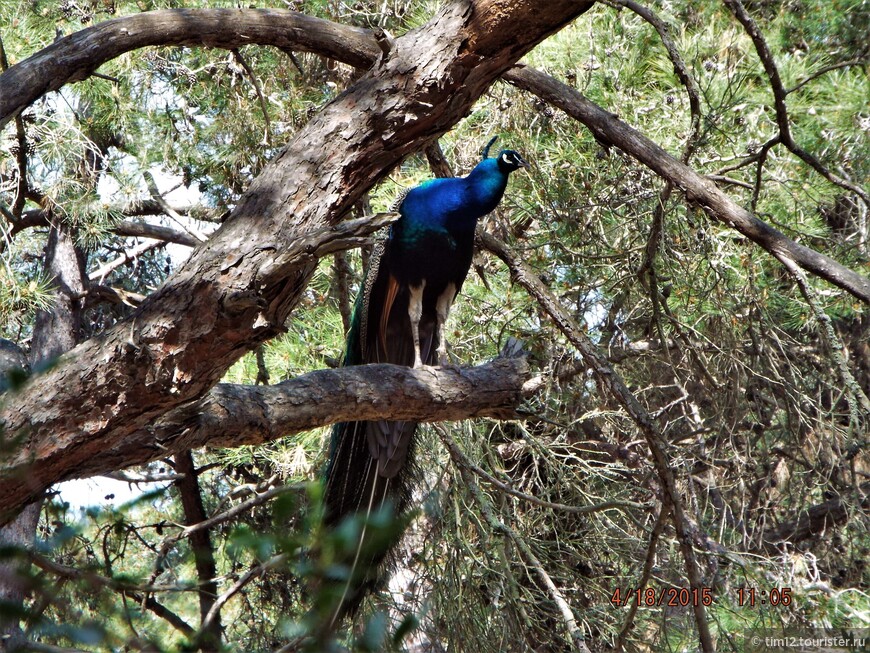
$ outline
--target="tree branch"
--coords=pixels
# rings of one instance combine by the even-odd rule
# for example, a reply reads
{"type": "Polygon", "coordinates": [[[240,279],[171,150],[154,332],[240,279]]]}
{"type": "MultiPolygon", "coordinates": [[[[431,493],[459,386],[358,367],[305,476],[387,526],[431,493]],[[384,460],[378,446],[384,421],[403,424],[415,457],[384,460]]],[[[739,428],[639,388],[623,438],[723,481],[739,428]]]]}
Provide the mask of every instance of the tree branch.
{"type": "Polygon", "coordinates": [[[92,281],[97,281],[101,283],[104,278],[117,268],[134,261],[139,257],[154,249],[164,248],[167,242],[161,241],[150,241],[139,244],[124,252],[114,260],[105,264],[88,274],[88,278],[92,281]]]}
{"type": "MultiPolygon", "coordinates": [[[[576,322],[573,317],[553,295],[534,271],[503,243],[493,236],[479,229],[476,234],[482,246],[500,258],[510,269],[513,279],[533,297],[577,350],[592,370],[597,382],[626,412],[634,422],[645,439],[652,456],[652,460],[661,483],[673,508],[673,520],[685,566],[686,575],[692,588],[700,591],[703,585],[694,552],[689,524],[677,485],[676,478],[666,452],[667,443],[649,412],[645,409],[576,322]]],[[[702,650],[706,653],[715,651],[704,607],[699,603],[694,606],[695,621],[702,650]]]]}
{"type": "Polygon", "coordinates": [[[627,501],[607,501],[597,504],[578,506],[551,502],[515,489],[508,483],[500,480],[487,472],[482,468],[474,463],[461,451],[456,443],[446,431],[439,430],[442,441],[448,449],[455,464],[468,470],[502,492],[506,494],[541,507],[557,511],[578,514],[583,514],[625,508],[643,509],[644,505],[639,503],[627,501]]]}
{"type": "MultiPolygon", "coordinates": [[[[282,50],[293,49],[315,52],[364,69],[377,60],[381,52],[371,31],[341,25],[281,10],[206,10],[155,11],[107,21],[62,39],[0,75],[0,126],[38,97],[69,82],[84,79],[88,71],[125,52],[149,45],[202,45],[232,49],[244,44],[274,45],[282,50]],[[112,47],[95,46],[100,39],[110,39],[112,47]],[[25,90],[17,88],[21,84],[34,86],[25,90]],[[135,35],[126,33],[135,27],[135,35]]],[[[870,304],[870,281],[826,256],[794,242],[735,203],[707,179],[677,161],[662,149],[571,88],[544,74],[529,68],[515,68],[505,75],[506,80],[550,102],[587,126],[601,140],[615,145],[684,191],[689,199],[702,205],[712,217],[736,229],[770,252],[784,251],[803,268],[870,304]]],[[[815,167],[819,163],[811,157],[806,161],[815,167]]],[[[850,184],[850,189],[860,194],[862,189],[850,184]]],[[[741,165],[759,160],[756,155],[741,165]]],[[[690,75],[683,83],[692,83],[690,75]]]]}
{"type": "Polygon", "coordinates": [[[682,58],[676,44],[670,35],[671,27],[649,8],[633,0],[605,0],[605,3],[616,8],[624,7],[634,12],[655,28],[662,42],[674,67],[674,71],[686,89],[690,107],[690,117],[691,128],[681,160],[686,164],[696,146],[701,124],[701,92],[697,82],[682,58]]]}
{"type": "Polygon", "coordinates": [[[219,622],[220,610],[231,598],[257,577],[261,577],[274,568],[284,566],[288,559],[288,554],[282,553],[273,556],[268,560],[254,566],[244,574],[224,593],[217,597],[211,609],[203,620],[200,630],[195,637],[195,641],[201,641],[203,634],[214,628],[214,624],[219,622]]]}
{"type": "MultiPolygon", "coordinates": [[[[642,591],[647,585],[651,576],[656,557],[656,553],[659,539],[663,532],[671,512],[671,505],[665,501],[661,507],[655,524],[651,533],[644,565],[639,578],[634,586],[642,591]]],[[[627,637],[633,626],[635,616],[640,605],[640,601],[632,601],[622,627],[616,640],[615,649],[619,651],[624,651],[627,637]]]]}
{"type": "Polygon", "coordinates": [[[28,557],[33,564],[47,572],[59,577],[86,583],[93,587],[104,587],[129,597],[168,622],[179,631],[188,636],[192,636],[195,631],[183,619],[150,596],[151,592],[170,592],[185,591],[189,589],[176,586],[169,586],[141,585],[101,575],[90,570],[62,565],[33,551],[28,551],[28,557]]]}
{"type": "Polygon", "coordinates": [[[855,505],[846,504],[842,497],[835,497],[821,504],[815,505],[803,510],[793,519],[765,530],[761,538],[763,550],[770,554],[782,552],[789,545],[794,546],[807,539],[816,536],[845,524],[856,510],[866,513],[870,512],[870,484],[864,483],[858,490],[858,500],[855,505]]]}
{"type": "Polygon", "coordinates": [[[825,66],[804,78],[793,86],[785,90],[786,95],[793,93],[809,83],[831,71],[843,68],[857,66],[863,66],[868,64],[868,58],[860,58],[852,60],[839,62],[825,66]]]}
{"type": "Polygon", "coordinates": [[[43,447],[31,457],[21,451],[0,463],[0,491],[14,503],[39,494],[35,490],[63,479],[98,475],[203,446],[230,447],[267,442],[285,436],[342,421],[387,419],[391,420],[446,421],[476,417],[517,418],[516,409],[524,397],[523,385],[530,375],[524,358],[499,358],[478,367],[457,369],[425,368],[418,370],[392,365],[373,365],[320,370],[271,386],[217,385],[203,399],[181,406],[135,432],[98,447],[91,446],[86,432],[71,436],[61,444],[43,447]],[[92,449],[87,461],[75,461],[65,452],[83,448],[92,449]]]}
{"type": "Polygon", "coordinates": [[[86,79],[102,64],[120,55],[146,46],[173,45],[217,47],[231,50],[252,43],[321,53],[362,68],[367,68],[379,53],[371,31],[337,24],[291,11],[272,9],[174,9],[146,12],[112,19],[62,38],[0,75],[0,128],[27,106],[46,93],[57,90],[66,84],[86,79]]]}
{"type": "Polygon", "coordinates": [[[210,529],[214,526],[236,518],[245,513],[250,509],[267,502],[276,497],[291,492],[300,493],[304,491],[304,483],[292,485],[285,485],[265,490],[221,513],[215,515],[198,523],[186,526],[177,533],[167,538],[161,545],[157,561],[155,567],[159,569],[163,567],[163,560],[174,545],[183,538],[188,537],[204,529],[210,529]]]}
{"type": "Polygon", "coordinates": [[[109,302],[113,304],[125,304],[132,307],[140,305],[145,298],[145,295],[128,291],[121,287],[109,286],[96,283],[92,283],[87,290],[87,304],[88,306],[103,302],[109,302]]]}
{"type": "MultiPolygon", "coordinates": [[[[194,641],[199,651],[219,650],[222,636],[222,628],[219,609],[212,615],[212,610],[216,603],[218,593],[217,568],[209,528],[202,528],[190,533],[189,540],[198,580],[197,590],[200,608],[200,629],[194,641]]],[[[184,514],[184,522],[187,527],[206,521],[206,514],[198,479],[198,473],[191,451],[180,451],[175,456],[175,467],[180,476],[174,483],[178,489],[184,514]]]]}
{"type": "Polygon", "coordinates": [[[659,146],[606,111],[591,102],[574,89],[536,70],[526,67],[515,67],[503,76],[507,81],[550,102],[587,126],[599,140],[618,147],[682,190],[689,201],[697,202],[715,219],[735,229],[773,255],[784,254],[807,270],[870,304],[870,279],[851,270],[829,257],[797,243],[767,224],[739,205],[707,179],[676,159],[659,146]]]}
{"type": "MultiPolygon", "coordinates": [[[[121,236],[135,236],[156,239],[192,247],[197,245],[199,241],[191,235],[165,226],[130,220],[122,220],[109,229],[114,233],[121,236]]],[[[149,215],[161,215],[165,213],[162,205],[152,199],[136,201],[127,206],[108,209],[112,214],[129,217],[149,215]]],[[[50,226],[49,211],[42,209],[35,209],[24,212],[21,219],[14,223],[10,235],[14,236],[19,232],[29,228],[50,226]]],[[[184,217],[192,217],[190,209],[172,209],[175,214],[184,217]]]]}
{"type": "Polygon", "coordinates": [[[161,194],[151,173],[146,171],[143,176],[152,199],[161,208],[162,212],[168,216],[178,224],[184,231],[198,242],[203,242],[207,240],[207,236],[200,233],[195,229],[184,224],[183,216],[177,213],[166,201],[161,194]]]}
{"type": "Polygon", "coordinates": [[[436,425],[436,430],[447,447],[453,461],[458,468],[465,485],[472,493],[482,513],[493,530],[508,536],[514,543],[546,588],[560,613],[571,642],[571,650],[581,653],[589,653],[583,632],[580,628],[569,604],[527,542],[509,526],[496,516],[492,503],[488,500],[463,462],[457,455],[459,451],[443,427],[436,425]]]}
{"type": "Polygon", "coordinates": [[[739,0],[723,0],[744,28],[752,41],[770,82],[773,95],[777,126],[779,131],[779,141],[788,149],[833,184],[848,190],[859,196],[868,207],[870,207],[870,194],[859,186],[830,172],[814,155],[800,147],[794,140],[790,128],[790,123],[786,103],[786,97],[788,93],[783,84],[774,58],[760,29],[739,0]]]}
{"type": "Polygon", "coordinates": [[[115,225],[111,230],[114,233],[121,236],[140,237],[164,241],[168,243],[174,243],[191,247],[195,247],[199,241],[188,233],[160,225],[155,225],[143,222],[124,220],[115,225]]]}

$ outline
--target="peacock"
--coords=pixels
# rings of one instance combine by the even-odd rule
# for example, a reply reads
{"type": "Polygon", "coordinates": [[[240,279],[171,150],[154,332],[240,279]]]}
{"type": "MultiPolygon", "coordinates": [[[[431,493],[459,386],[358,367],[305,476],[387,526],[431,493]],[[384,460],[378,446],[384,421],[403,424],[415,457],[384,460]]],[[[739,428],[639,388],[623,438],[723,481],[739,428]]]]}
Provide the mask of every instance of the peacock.
{"type": "MultiPolygon", "coordinates": [[[[495,159],[488,156],[495,137],[483,148],[483,158],[466,177],[432,179],[402,193],[392,206],[401,216],[391,226],[388,238],[374,246],[365,278],[355,303],[343,362],[344,366],[372,363],[389,363],[415,367],[448,363],[444,326],[454,299],[462,287],[472,261],[475,228],[478,220],[496,208],[504,193],[510,173],[529,164],[514,150],[502,150],[495,159]]],[[[402,515],[408,506],[413,482],[413,451],[417,423],[409,421],[338,422],[332,429],[329,457],[325,472],[324,525],[333,529],[347,516],[359,513],[368,516],[388,505],[395,515],[402,515]]],[[[356,609],[363,596],[382,580],[385,551],[398,540],[397,536],[376,554],[362,554],[366,532],[363,526],[351,574],[333,620],[356,609]]]]}

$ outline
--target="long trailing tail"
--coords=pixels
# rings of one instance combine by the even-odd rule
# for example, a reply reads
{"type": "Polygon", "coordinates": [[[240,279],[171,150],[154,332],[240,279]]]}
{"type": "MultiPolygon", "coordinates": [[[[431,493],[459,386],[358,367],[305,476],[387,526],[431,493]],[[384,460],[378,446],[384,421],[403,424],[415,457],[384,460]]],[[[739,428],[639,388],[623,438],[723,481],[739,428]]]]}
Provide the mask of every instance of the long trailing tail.
{"type": "Polygon", "coordinates": [[[413,484],[413,448],[417,424],[413,422],[347,422],[336,424],[333,428],[330,454],[327,466],[324,501],[324,523],[327,528],[339,528],[344,520],[356,515],[359,522],[359,532],[352,558],[346,561],[348,568],[342,595],[332,617],[333,625],[346,615],[353,614],[364,597],[381,586],[386,580],[392,551],[401,537],[403,516],[409,503],[413,484]],[[405,462],[391,475],[385,474],[381,460],[372,456],[369,443],[372,433],[380,433],[386,425],[393,431],[400,429],[402,439],[408,446],[405,462]]]}
{"type": "MultiPolygon", "coordinates": [[[[390,554],[400,540],[415,479],[413,454],[417,422],[360,421],[339,423],[332,428],[329,456],[325,474],[324,525],[331,530],[340,529],[345,519],[355,518],[359,521],[357,539],[345,562],[346,578],[329,626],[334,627],[343,616],[355,613],[364,596],[384,583],[391,561],[390,554]]],[[[414,361],[407,311],[407,291],[390,292],[392,281],[388,272],[389,250],[383,242],[373,249],[364,283],[355,305],[347,340],[344,366],[380,362],[409,365],[414,361]]],[[[423,330],[427,345],[425,356],[433,352],[433,325],[426,323],[423,330]]]]}

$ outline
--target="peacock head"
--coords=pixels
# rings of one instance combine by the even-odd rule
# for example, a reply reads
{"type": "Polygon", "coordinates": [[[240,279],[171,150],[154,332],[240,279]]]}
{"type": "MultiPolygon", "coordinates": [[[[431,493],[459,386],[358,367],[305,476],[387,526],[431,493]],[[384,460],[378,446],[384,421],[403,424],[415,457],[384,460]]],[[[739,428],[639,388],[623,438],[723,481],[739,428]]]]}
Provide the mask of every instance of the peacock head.
{"type": "Polygon", "coordinates": [[[502,150],[498,157],[498,166],[503,172],[510,173],[522,167],[528,169],[529,165],[518,152],[511,150],[502,150]]]}
{"type": "MultiPolygon", "coordinates": [[[[498,165],[499,169],[506,173],[512,172],[521,167],[528,168],[529,165],[518,152],[511,150],[502,150],[497,157],[498,165]]],[[[482,151],[484,161],[488,158],[490,148],[499,136],[495,136],[486,144],[482,151]]]]}

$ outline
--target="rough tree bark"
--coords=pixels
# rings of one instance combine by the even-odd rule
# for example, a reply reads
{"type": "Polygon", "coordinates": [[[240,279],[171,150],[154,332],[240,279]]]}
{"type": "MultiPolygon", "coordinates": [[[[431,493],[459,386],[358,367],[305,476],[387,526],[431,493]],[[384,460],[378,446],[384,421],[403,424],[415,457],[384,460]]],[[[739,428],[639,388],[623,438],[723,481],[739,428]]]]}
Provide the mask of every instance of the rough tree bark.
{"type": "MultiPolygon", "coordinates": [[[[370,67],[382,54],[372,31],[346,26],[288,11],[267,9],[217,10],[208,9],[155,11],[110,20],[61,39],[0,76],[0,127],[42,94],[86,77],[106,61],[144,45],[199,45],[228,48],[253,43],[313,52],[362,68],[370,67]]],[[[693,171],[610,113],[591,102],[575,90],[538,71],[518,66],[505,74],[505,80],[554,104],[585,125],[603,142],[613,144],[657,172],[661,177],[684,191],[689,199],[702,205],[712,217],[738,230],[775,256],[786,256],[815,274],[870,304],[870,281],[828,257],[795,242],[757,218],[718,189],[714,182],[693,171]]],[[[13,233],[20,227],[14,224],[13,233]]]]}
{"type": "Polygon", "coordinates": [[[442,134],[462,118],[488,86],[533,46],[590,7],[592,3],[560,0],[541,5],[537,1],[480,0],[448,2],[428,24],[384,45],[385,51],[370,71],[314,117],[261,173],[223,226],[190,260],[128,319],[76,348],[53,370],[34,379],[0,414],[10,433],[28,433],[26,442],[15,462],[0,476],[0,505],[14,509],[130,434],[140,430],[168,411],[209,391],[229,365],[250,349],[281,332],[286,319],[298,301],[317,263],[312,254],[292,247],[298,238],[334,226],[368,188],[405,156],[442,134]],[[26,469],[27,492],[23,492],[20,473],[26,469]],[[25,465],[32,459],[40,459],[39,467],[25,465]]]}
{"type": "MultiPolygon", "coordinates": [[[[136,431],[121,436],[86,460],[58,465],[63,474],[84,477],[107,473],[200,447],[230,447],[259,444],[337,422],[358,419],[413,419],[420,422],[457,420],[478,417],[506,419],[516,417],[516,410],[525,397],[524,385],[529,379],[529,369],[525,358],[499,358],[491,362],[473,368],[427,368],[418,370],[392,365],[375,365],[319,370],[270,386],[218,384],[200,399],[175,408],[136,431]]],[[[19,477],[7,480],[13,492],[28,492],[27,465],[24,461],[19,477]]],[[[87,446],[88,433],[70,435],[70,446],[87,446]]]]}

